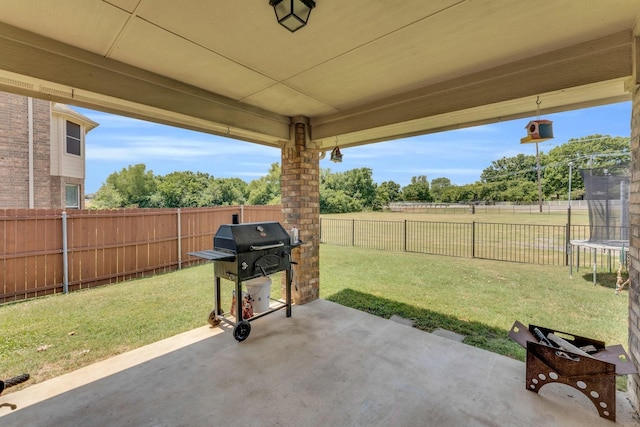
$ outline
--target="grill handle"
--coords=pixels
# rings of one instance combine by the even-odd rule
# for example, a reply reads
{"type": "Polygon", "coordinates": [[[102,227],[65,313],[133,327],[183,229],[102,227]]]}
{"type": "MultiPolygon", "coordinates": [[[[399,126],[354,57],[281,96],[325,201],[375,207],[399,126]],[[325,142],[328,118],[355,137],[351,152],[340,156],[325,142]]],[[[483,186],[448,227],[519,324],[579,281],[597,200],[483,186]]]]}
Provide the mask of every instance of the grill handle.
{"type": "Polygon", "coordinates": [[[280,247],[284,247],[286,245],[282,242],[278,242],[280,243],[269,245],[259,246],[251,245],[250,248],[253,251],[267,250],[276,248],[280,247]]]}

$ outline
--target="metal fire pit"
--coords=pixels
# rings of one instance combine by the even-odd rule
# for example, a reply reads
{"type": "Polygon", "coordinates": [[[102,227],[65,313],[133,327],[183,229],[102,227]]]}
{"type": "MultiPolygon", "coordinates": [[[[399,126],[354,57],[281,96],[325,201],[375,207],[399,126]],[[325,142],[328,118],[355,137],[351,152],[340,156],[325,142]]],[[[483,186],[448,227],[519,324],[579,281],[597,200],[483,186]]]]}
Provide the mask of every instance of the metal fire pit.
{"type": "Polygon", "coordinates": [[[526,368],[526,389],[537,393],[546,384],[555,382],[565,384],[572,387],[586,395],[596,407],[601,417],[614,421],[616,417],[615,376],[638,373],[621,345],[606,347],[604,342],[534,325],[526,327],[516,320],[509,333],[509,337],[527,349],[526,368]],[[536,328],[545,338],[551,334],[560,338],[576,348],[574,352],[555,346],[551,342],[545,343],[536,338],[536,328]],[[582,350],[590,346],[588,353],[582,350]]]}
{"type": "Polygon", "coordinates": [[[211,325],[216,326],[222,321],[234,326],[234,338],[239,341],[243,341],[249,336],[251,329],[250,322],[286,307],[286,316],[291,317],[291,294],[292,272],[291,249],[300,246],[302,242],[292,243],[289,235],[279,222],[263,222],[262,223],[226,224],[220,226],[213,238],[214,249],[188,253],[190,255],[213,261],[215,282],[214,291],[214,308],[207,319],[211,325]],[[242,282],[258,277],[270,275],[282,271],[286,271],[285,300],[271,300],[269,310],[246,318],[243,314],[243,301],[242,282]],[[226,314],[221,308],[221,278],[234,282],[235,300],[232,304],[232,310],[226,314]]]}

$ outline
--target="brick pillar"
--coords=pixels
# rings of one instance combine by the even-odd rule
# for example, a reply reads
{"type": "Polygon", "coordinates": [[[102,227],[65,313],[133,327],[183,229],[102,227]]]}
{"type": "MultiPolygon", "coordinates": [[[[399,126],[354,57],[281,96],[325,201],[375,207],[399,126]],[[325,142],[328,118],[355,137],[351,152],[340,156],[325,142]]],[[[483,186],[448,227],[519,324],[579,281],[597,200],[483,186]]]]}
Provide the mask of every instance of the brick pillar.
{"type": "MultiPolygon", "coordinates": [[[[304,117],[294,117],[292,121],[292,140],[285,145],[282,150],[281,185],[281,200],[283,211],[283,225],[288,231],[294,226],[299,229],[299,238],[305,243],[300,247],[292,250],[293,254],[293,261],[298,263],[293,266],[294,276],[293,299],[296,304],[303,304],[319,298],[319,234],[320,230],[319,203],[319,153],[315,144],[310,142],[307,137],[308,119],[304,117]]],[[[283,274],[283,287],[285,278],[283,274]]]]}
{"type": "MultiPolygon", "coordinates": [[[[636,368],[640,370],[640,246],[640,86],[637,86],[633,94],[632,103],[631,138],[631,177],[630,200],[630,246],[629,250],[630,260],[629,276],[630,280],[629,291],[629,334],[628,353],[636,368]]],[[[637,374],[629,376],[629,392],[630,398],[637,411],[640,406],[640,378],[637,374]]]]}
{"type": "MultiPolygon", "coordinates": [[[[630,142],[631,156],[631,165],[630,170],[631,174],[629,216],[630,226],[630,243],[629,254],[630,258],[629,275],[630,282],[629,287],[629,298],[628,353],[636,369],[640,371],[640,227],[640,65],[638,57],[640,46],[638,35],[640,35],[640,15],[636,21],[632,56],[633,66],[633,75],[629,87],[632,91],[631,138],[630,142]]],[[[628,377],[628,386],[629,398],[637,412],[640,408],[640,377],[637,373],[628,377]]]]}

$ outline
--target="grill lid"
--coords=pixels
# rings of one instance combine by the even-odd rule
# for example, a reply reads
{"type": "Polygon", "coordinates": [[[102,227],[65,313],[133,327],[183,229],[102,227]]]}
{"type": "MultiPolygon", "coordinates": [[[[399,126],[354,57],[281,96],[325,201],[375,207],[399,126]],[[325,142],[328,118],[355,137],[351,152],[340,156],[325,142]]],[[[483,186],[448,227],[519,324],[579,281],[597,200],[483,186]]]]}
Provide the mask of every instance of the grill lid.
{"type": "Polygon", "coordinates": [[[213,242],[214,249],[231,252],[236,254],[269,249],[280,247],[290,247],[290,236],[279,222],[272,222],[251,223],[239,224],[224,224],[219,227],[214,237],[213,242]]]}

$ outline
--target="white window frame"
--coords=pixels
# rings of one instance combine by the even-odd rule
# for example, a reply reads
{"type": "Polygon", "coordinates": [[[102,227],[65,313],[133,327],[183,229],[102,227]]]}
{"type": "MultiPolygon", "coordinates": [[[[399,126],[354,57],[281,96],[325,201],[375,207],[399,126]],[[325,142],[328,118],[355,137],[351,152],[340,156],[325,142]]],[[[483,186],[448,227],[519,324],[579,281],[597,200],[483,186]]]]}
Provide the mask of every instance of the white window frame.
{"type": "Polygon", "coordinates": [[[65,208],[68,209],[80,209],[80,185],[76,184],[65,184],[65,208]],[[68,193],[70,189],[71,189],[74,188],[76,192],[75,197],[76,198],[75,202],[75,206],[69,203],[70,198],[68,193]]]}

